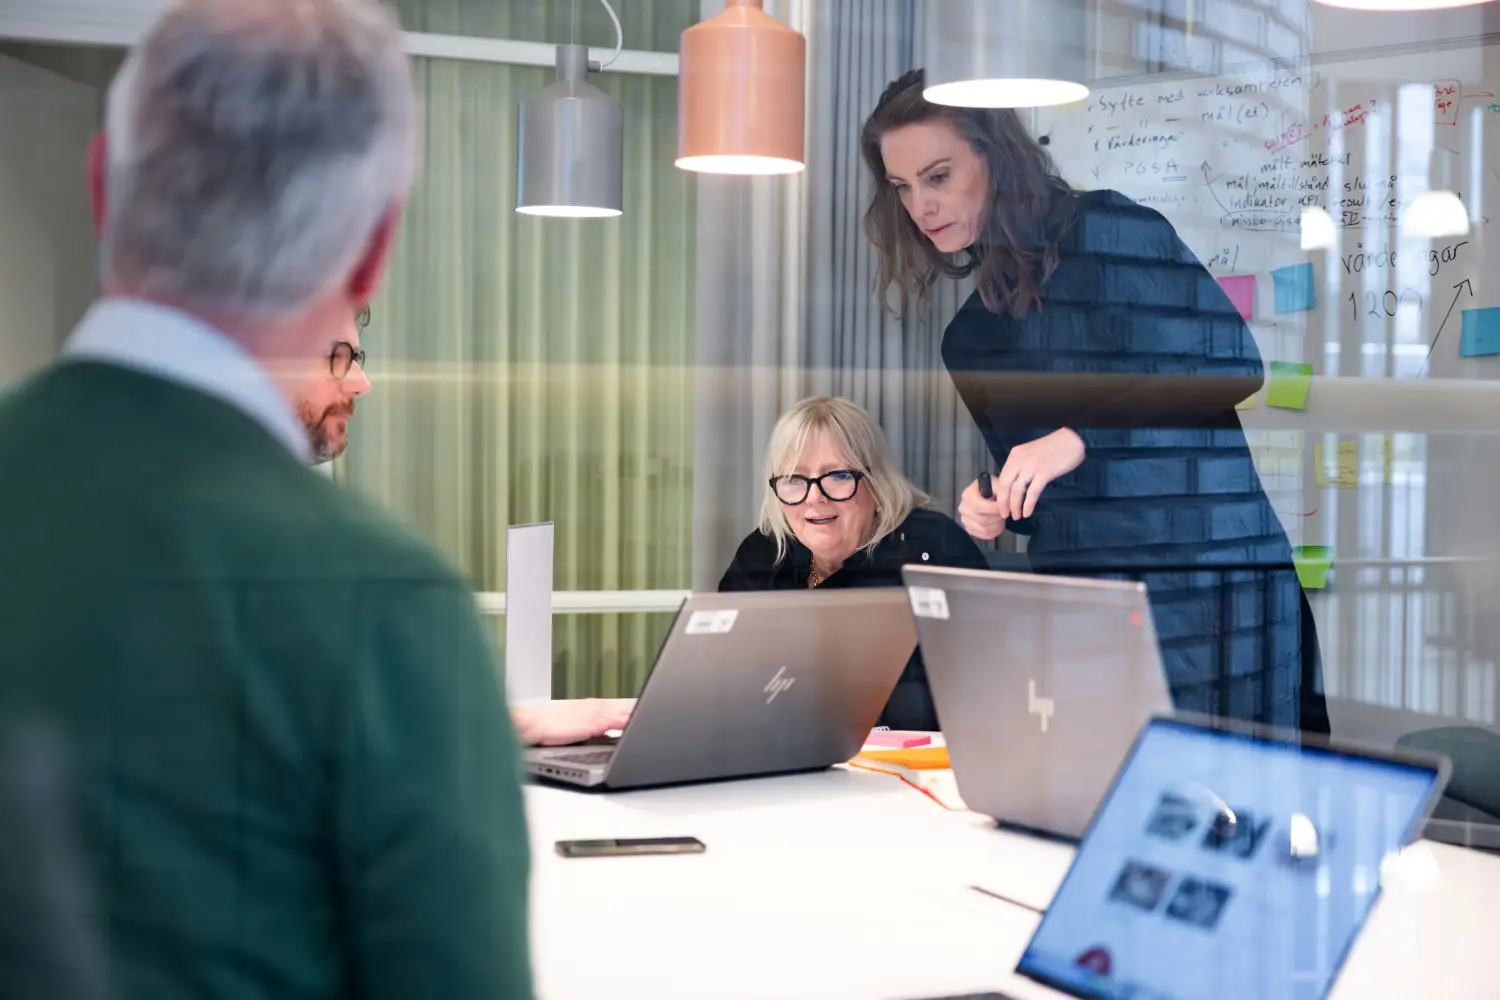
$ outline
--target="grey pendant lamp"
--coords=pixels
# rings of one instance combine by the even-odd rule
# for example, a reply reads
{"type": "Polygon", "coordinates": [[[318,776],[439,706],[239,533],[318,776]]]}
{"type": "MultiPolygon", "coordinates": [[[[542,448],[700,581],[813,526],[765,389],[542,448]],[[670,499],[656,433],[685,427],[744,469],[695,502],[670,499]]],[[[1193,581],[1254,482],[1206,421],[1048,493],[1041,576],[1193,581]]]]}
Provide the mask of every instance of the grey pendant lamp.
{"type": "Polygon", "coordinates": [[[619,103],[586,80],[590,69],[600,70],[618,57],[624,42],[619,20],[608,0],[601,0],[615,26],[617,43],[614,56],[602,65],[589,63],[587,46],[574,44],[556,46],[557,81],[520,103],[518,119],[518,153],[517,212],[529,215],[580,218],[615,217],[623,213],[623,109],[619,103]]]}
{"type": "Polygon", "coordinates": [[[1088,96],[1088,16],[1082,0],[931,0],[924,4],[925,13],[923,49],[925,76],[924,98],[929,102],[951,106],[1005,108],[1038,107],[1074,102],[1088,96]]]}

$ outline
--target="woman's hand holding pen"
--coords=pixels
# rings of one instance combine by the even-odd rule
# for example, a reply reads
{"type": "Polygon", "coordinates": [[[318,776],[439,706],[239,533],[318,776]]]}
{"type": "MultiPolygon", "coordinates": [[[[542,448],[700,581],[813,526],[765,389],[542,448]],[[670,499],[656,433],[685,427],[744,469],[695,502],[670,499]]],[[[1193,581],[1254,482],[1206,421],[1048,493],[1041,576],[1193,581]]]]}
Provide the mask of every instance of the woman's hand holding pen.
{"type": "Polygon", "coordinates": [[[1083,461],[1086,451],[1082,438],[1069,428],[1062,428],[1043,437],[1012,448],[1001,471],[993,480],[986,472],[965,489],[958,510],[960,521],[972,537],[986,539],[997,537],[1004,531],[1006,520],[1032,517],[1043,490],[1054,480],[1076,469],[1083,461]]]}

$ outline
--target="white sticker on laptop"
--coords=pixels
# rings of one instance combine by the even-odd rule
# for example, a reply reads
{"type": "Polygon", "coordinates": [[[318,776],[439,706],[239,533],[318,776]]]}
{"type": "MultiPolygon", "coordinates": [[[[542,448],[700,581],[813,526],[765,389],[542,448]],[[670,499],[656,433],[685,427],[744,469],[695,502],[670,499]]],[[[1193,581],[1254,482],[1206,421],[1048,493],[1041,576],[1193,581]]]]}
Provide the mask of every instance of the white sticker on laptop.
{"type": "Polygon", "coordinates": [[[695,611],[690,617],[685,630],[688,635],[723,634],[730,632],[737,618],[738,612],[733,608],[723,610],[705,610],[695,611]]]}
{"type": "Polygon", "coordinates": [[[941,589],[929,587],[911,586],[908,590],[913,614],[918,617],[933,619],[946,620],[951,616],[945,592],[941,589]]]}

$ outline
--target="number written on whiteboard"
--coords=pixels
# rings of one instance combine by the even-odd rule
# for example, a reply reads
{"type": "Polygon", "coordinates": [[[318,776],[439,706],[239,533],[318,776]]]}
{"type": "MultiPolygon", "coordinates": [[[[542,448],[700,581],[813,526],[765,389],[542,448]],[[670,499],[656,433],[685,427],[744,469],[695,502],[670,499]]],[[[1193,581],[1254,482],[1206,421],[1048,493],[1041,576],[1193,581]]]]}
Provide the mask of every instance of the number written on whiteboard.
{"type": "Polygon", "coordinates": [[[1381,293],[1367,291],[1362,294],[1351,291],[1348,298],[1351,308],[1351,318],[1357,322],[1362,316],[1381,318],[1392,318],[1398,315],[1403,307],[1421,309],[1424,299],[1415,289],[1407,288],[1398,293],[1392,289],[1381,293]]]}

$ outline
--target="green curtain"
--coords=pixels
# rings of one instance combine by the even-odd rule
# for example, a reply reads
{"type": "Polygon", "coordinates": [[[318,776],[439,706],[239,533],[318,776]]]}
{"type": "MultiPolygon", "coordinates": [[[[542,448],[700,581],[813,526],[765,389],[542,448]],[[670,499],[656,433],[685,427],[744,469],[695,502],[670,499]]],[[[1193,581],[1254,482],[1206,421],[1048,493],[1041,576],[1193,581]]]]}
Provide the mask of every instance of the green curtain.
{"type": "MultiPolygon", "coordinates": [[[[692,178],[675,168],[676,78],[604,73],[591,79],[625,107],[625,207],[620,219],[576,221],[532,218],[515,213],[516,104],[554,79],[551,69],[420,58],[413,63],[424,104],[423,165],[385,284],[364,337],[374,389],[352,424],[351,446],[334,475],[369,493],[435,541],[486,591],[503,590],[505,525],[546,520],[556,524],[557,590],[676,589],[690,586],[695,199],[692,178]]],[[[554,693],[565,697],[635,695],[651,663],[671,615],[558,615],[554,621],[554,693]]],[[[539,40],[547,23],[538,11],[570,12],[569,3],[404,1],[403,24],[407,29],[539,40]]],[[[669,26],[666,15],[691,18],[697,3],[653,2],[621,11],[654,20],[656,33],[674,38],[691,20],[669,26]]],[[[644,47],[638,25],[626,20],[627,46],[644,47]]],[[[503,618],[495,618],[497,641],[503,640],[503,618]]]]}

